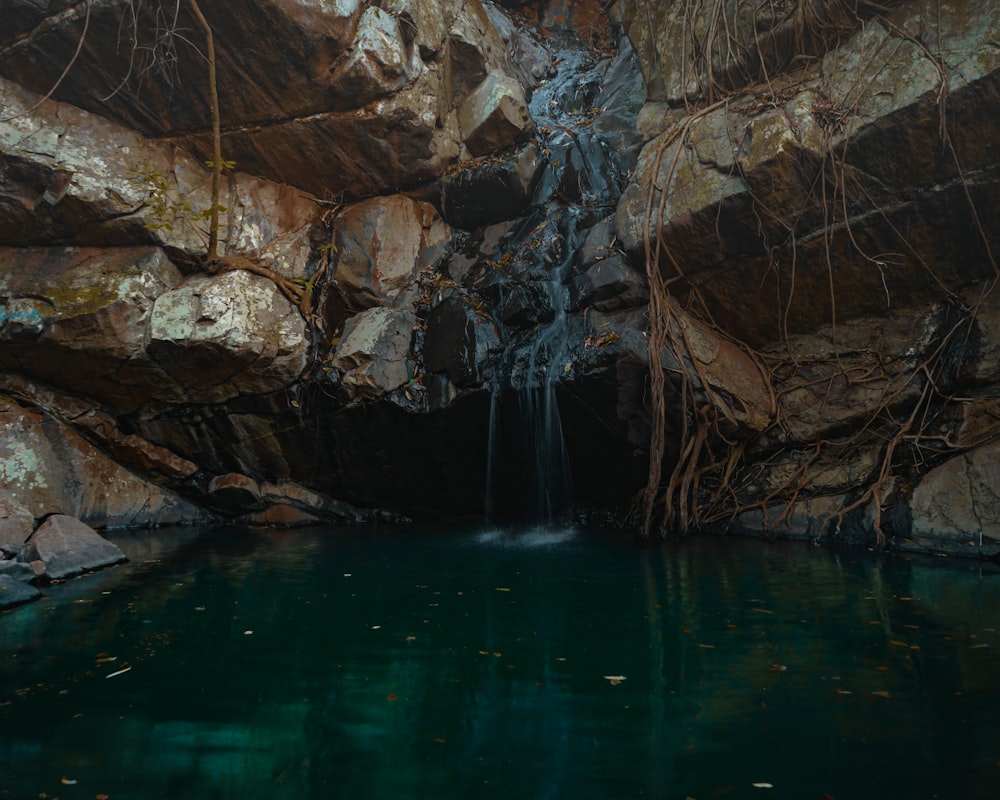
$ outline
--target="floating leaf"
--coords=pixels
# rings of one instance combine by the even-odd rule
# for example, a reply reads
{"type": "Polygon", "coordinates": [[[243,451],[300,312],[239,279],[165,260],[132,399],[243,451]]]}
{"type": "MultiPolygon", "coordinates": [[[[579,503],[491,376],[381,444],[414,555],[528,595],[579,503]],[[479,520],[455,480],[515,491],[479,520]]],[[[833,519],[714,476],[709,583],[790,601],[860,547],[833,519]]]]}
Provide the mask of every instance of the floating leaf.
{"type": "Polygon", "coordinates": [[[776,612],[770,610],[758,607],[754,607],[750,610],[759,613],[768,614],[772,615],[776,612]]]}
{"type": "Polygon", "coordinates": [[[495,591],[504,592],[510,592],[512,588],[506,587],[495,587],[495,591]]]}
{"type": "Polygon", "coordinates": [[[715,649],[716,647],[717,646],[709,644],[703,643],[699,643],[699,648],[708,649],[715,649]]]}
{"type": "Polygon", "coordinates": [[[755,782],[751,784],[754,788],[765,789],[770,789],[774,788],[773,784],[766,782],[755,782]]]}

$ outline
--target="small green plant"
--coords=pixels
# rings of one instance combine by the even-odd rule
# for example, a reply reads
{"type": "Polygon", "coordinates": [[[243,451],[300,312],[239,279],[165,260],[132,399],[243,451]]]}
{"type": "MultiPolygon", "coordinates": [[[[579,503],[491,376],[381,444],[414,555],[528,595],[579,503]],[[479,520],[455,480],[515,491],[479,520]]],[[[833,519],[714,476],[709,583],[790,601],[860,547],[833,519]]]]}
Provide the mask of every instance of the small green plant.
{"type": "MultiPolygon", "coordinates": [[[[224,206],[217,204],[199,210],[188,202],[178,197],[176,180],[165,175],[154,167],[151,162],[147,162],[141,169],[131,173],[130,183],[144,193],[144,205],[148,208],[144,225],[148,230],[174,232],[175,226],[188,224],[194,226],[201,236],[207,236],[202,226],[211,219],[213,213],[225,213],[228,209],[224,206]]],[[[232,169],[236,163],[231,161],[224,161],[225,169],[232,169]]]]}

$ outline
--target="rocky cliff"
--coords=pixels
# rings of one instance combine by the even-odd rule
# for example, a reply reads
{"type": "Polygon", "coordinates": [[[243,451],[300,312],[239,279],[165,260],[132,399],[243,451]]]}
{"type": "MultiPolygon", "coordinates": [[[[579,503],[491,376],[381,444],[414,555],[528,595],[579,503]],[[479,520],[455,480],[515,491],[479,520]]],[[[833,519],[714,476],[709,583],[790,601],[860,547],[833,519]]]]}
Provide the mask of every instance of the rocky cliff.
{"type": "Polygon", "coordinates": [[[720,0],[689,13],[688,4],[557,0],[496,5],[480,0],[254,0],[202,5],[213,36],[225,174],[219,228],[222,262],[206,264],[213,142],[207,49],[191,4],[136,0],[6,0],[0,52],[0,471],[12,520],[67,513],[97,527],[204,520],[218,515],[275,524],[382,517],[558,517],[572,513],[655,531],[713,528],[990,556],[1000,553],[1000,495],[989,465],[998,438],[1000,307],[992,292],[997,272],[999,9],[916,0],[879,4],[845,0],[769,4],[768,10],[720,0]]]}

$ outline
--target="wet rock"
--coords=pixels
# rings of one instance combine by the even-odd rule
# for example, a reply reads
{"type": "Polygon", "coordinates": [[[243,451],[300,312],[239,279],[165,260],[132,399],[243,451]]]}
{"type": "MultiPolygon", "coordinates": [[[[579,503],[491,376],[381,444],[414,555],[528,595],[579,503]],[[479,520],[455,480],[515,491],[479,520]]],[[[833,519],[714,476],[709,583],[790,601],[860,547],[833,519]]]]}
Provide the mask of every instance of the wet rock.
{"type": "Polygon", "coordinates": [[[642,305],[648,301],[648,288],[644,276],[639,275],[625,256],[619,253],[615,253],[606,258],[596,261],[573,279],[570,290],[571,308],[577,309],[588,306],[604,311],[610,311],[642,305]]]}
{"type": "Polygon", "coordinates": [[[912,549],[935,552],[963,553],[980,557],[994,557],[1000,554],[1000,494],[997,489],[1000,484],[1000,469],[998,459],[1000,444],[993,443],[952,458],[927,473],[913,491],[909,506],[912,521],[908,545],[912,549]]]}
{"type": "Polygon", "coordinates": [[[57,514],[47,518],[32,535],[18,557],[21,562],[43,561],[45,565],[45,577],[50,580],[57,580],[118,563],[126,559],[125,555],[116,545],[100,536],[96,531],[73,517],[57,514]]]}
{"type": "Polygon", "coordinates": [[[0,609],[11,608],[41,598],[41,593],[38,588],[15,576],[9,575],[0,570],[0,609]]]}
{"type": "MultiPolygon", "coordinates": [[[[295,509],[302,515],[302,519],[317,518],[329,521],[346,522],[355,522],[371,519],[371,513],[297,483],[285,481],[279,483],[261,482],[261,498],[263,502],[272,504],[272,508],[279,509],[284,508],[295,509]]],[[[274,511],[287,517],[291,513],[274,511]]]]}
{"type": "Polygon", "coordinates": [[[467,298],[455,296],[447,298],[433,309],[428,317],[423,352],[426,370],[431,373],[446,373],[452,384],[460,388],[472,386],[483,381],[482,371],[491,354],[499,349],[500,341],[495,326],[490,318],[470,305],[467,298]]]}
{"type": "Polygon", "coordinates": [[[286,505],[272,505],[261,511],[250,514],[241,518],[241,522],[249,525],[282,528],[298,527],[319,524],[323,522],[321,518],[300,509],[286,505]]]}
{"type": "Polygon", "coordinates": [[[412,310],[396,311],[383,307],[374,307],[349,319],[345,326],[341,341],[337,346],[331,363],[332,367],[343,372],[341,382],[353,396],[370,398],[388,393],[406,384],[412,377],[413,366],[410,350],[416,318],[412,310]]]}
{"type": "MultiPolygon", "coordinates": [[[[31,512],[14,498],[6,489],[0,489],[0,556],[11,558],[17,554],[34,529],[35,525],[35,519],[31,512]]],[[[4,562],[0,562],[1,569],[4,562]]]]}
{"type": "Polygon", "coordinates": [[[444,254],[451,237],[451,231],[431,205],[398,195],[385,198],[375,198],[352,205],[337,218],[335,225],[335,241],[337,245],[335,280],[352,308],[356,309],[382,305],[390,306],[413,299],[412,291],[404,296],[404,290],[412,288],[421,267],[434,265],[444,254]]]}
{"type": "Polygon", "coordinates": [[[214,276],[196,275],[157,299],[151,315],[148,352],[178,386],[185,399],[195,402],[215,402],[244,393],[267,393],[294,382],[305,367],[307,352],[305,321],[272,281],[243,270],[235,270],[214,276]]]}
{"type": "Polygon", "coordinates": [[[225,511],[232,514],[242,514],[258,506],[261,499],[261,488],[257,481],[250,477],[237,473],[228,473],[213,478],[208,485],[207,496],[212,504],[225,511]]]}
{"type": "Polygon", "coordinates": [[[646,85],[638,66],[638,58],[629,40],[623,37],[619,44],[619,51],[608,63],[592,107],[599,111],[590,126],[609,147],[608,157],[621,175],[626,175],[633,167],[644,140],[637,128],[637,118],[646,98],[646,85]]]}
{"type": "Polygon", "coordinates": [[[538,281],[502,283],[499,289],[499,302],[496,310],[505,327],[525,329],[548,323],[554,319],[556,312],[551,297],[543,284],[538,281]]]}
{"type": "Polygon", "coordinates": [[[780,504],[769,506],[765,510],[755,509],[741,513],[734,521],[731,530],[736,533],[768,537],[819,542],[827,539],[830,533],[831,525],[837,514],[846,504],[844,495],[811,497],[790,504],[780,504]]]}
{"type": "Polygon", "coordinates": [[[531,130],[534,124],[526,103],[521,85],[513,79],[500,73],[492,72],[459,107],[459,123],[465,144],[472,155],[479,156],[523,140],[531,130]]]}
{"type": "Polygon", "coordinates": [[[542,80],[551,76],[555,70],[554,63],[556,57],[523,26],[515,24],[499,7],[491,2],[485,2],[484,7],[489,18],[504,44],[508,58],[508,72],[517,76],[526,91],[542,80]]]}
{"type": "Polygon", "coordinates": [[[459,173],[441,179],[441,204],[443,217],[451,224],[459,228],[470,229],[516,218],[525,212],[531,202],[545,163],[536,144],[530,144],[515,155],[498,163],[492,159],[486,163],[466,165],[459,173]]]}
{"type": "Polygon", "coordinates": [[[187,522],[204,521],[208,516],[176,494],[142,480],[119,465],[67,427],[47,415],[4,401],[0,405],[0,485],[36,519],[52,512],[71,515],[97,527],[134,527],[187,522]]]}

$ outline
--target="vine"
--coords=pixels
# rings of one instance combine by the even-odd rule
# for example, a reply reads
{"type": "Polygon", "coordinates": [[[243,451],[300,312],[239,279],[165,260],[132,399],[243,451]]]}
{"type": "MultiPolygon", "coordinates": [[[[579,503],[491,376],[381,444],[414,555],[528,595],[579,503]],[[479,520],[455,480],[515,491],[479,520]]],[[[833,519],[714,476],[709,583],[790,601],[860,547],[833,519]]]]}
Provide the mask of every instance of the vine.
{"type": "Polygon", "coordinates": [[[776,253],[790,253],[789,282],[777,307],[786,353],[758,353],[714,324],[696,281],[690,280],[668,241],[667,203],[695,122],[721,109],[751,116],[786,105],[798,90],[776,87],[769,73],[782,65],[766,57],[767,46],[778,34],[778,23],[762,33],[754,26],[754,43],[740,48],[735,43],[734,5],[717,0],[698,36],[693,30],[694,6],[687,0],[685,47],[690,48],[696,81],[686,75],[683,86],[698,85],[696,96],[683,92],[688,115],[664,134],[655,153],[647,194],[643,233],[643,250],[650,290],[648,343],[651,408],[650,462],[647,483],[641,495],[640,527],[643,535],[678,533],[731,520],[745,511],[759,510],[768,525],[788,521],[796,501],[823,493],[821,479],[832,463],[869,451],[875,455],[871,468],[851,478],[854,493],[826,522],[838,532],[849,515],[868,508],[877,544],[886,543],[884,513],[889,497],[918,466],[983,442],[955,442],[943,428],[942,411],[955,399],[949,391],[980,307],[1000,277],[988,238],[949,133],[947,67],[928,47],[881,16],[890,9],[879,3],[841,3],[836,17],[816,15],[811,3],[795,3],[794,38],[800,55],[823,50],[873,19],[901,41],[916,45],[938,72],[937,112],[942,149],[949,154],[993,274],[971,305],[964,304],[925,261],[847,163],[851,137],[844,134],[866,88],[860,85],[849,103],[817,94],[810,110],[824,141],[809,194],[798,213],[769,208],[740,173],[738,151],[733,158],[759,223],[759,234],[776,270],[776,253]],[[910,256],[946,294],[944,328],[915,362],[888,370],[880,358],[867,365],[844,356],[838,332],[834,235],[844,235],[852,250],[879,273],[887,310],[893,300],[886,274],[910,256]],[[831,373],[812,378],[792,346],[787,323],[796,297],[797,228],[812,202],[822,211],[820,242],[825,260],[832,352],[831,373]],[[697,358],[679,314],[698,319],[721,340],[730,342],[758,366],[772,400],[772,420],[765,429],[736,437],[720,424],[726,406],[697,358]],[[826,393],[856,389],[875,396],[858,424],[844,438],[822,438],[798,459],[795,440],[783,415],[784,398],[810,388],[826,393]],[[867,203],[900,241],[900,253],[868,253],[853,228],[852,203],[867,203]],[[677,455],[665,480],[669,396],[676,397],[677,455]],[[761,493],[768,465],[789,457],[798,464],[761,493]],[[735,106],[739,82],[754,85],[740,96],[757,89],[751,100],[735,106]],[[766,230],[785,232],[783,242],[768,242],[766,230]],[[768,515],[769,506],[785,504],[777,520],[768,515]],[[757,57],[757,69],[747,68],[749,51],[757,57]],[[715,72],[718,65],[728,65],[727,79],[715,72]]]}

